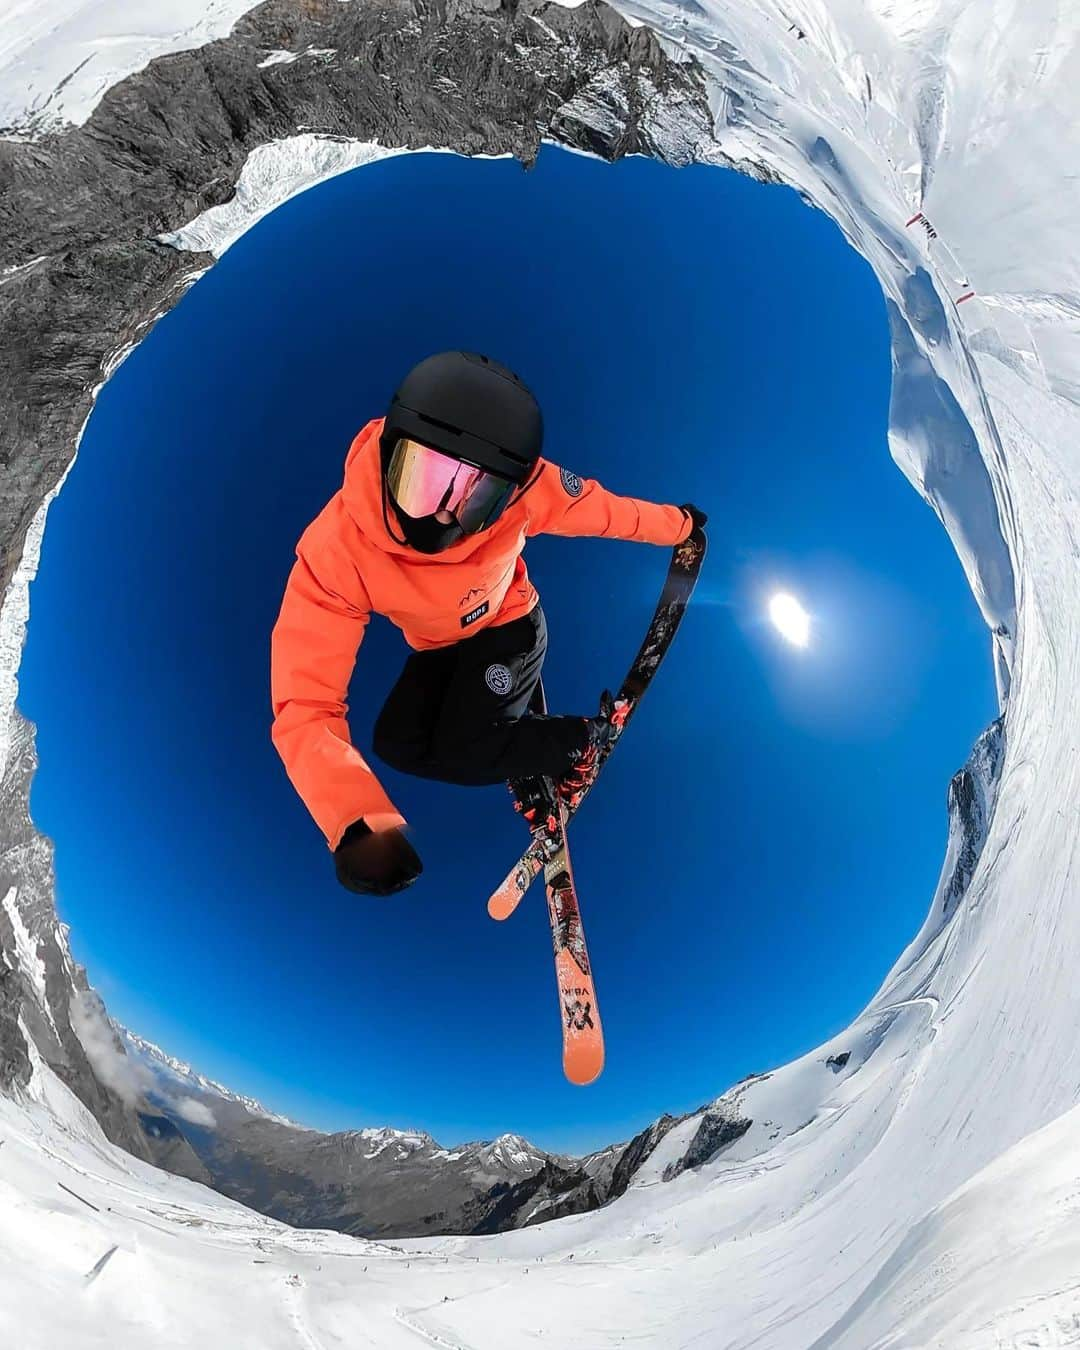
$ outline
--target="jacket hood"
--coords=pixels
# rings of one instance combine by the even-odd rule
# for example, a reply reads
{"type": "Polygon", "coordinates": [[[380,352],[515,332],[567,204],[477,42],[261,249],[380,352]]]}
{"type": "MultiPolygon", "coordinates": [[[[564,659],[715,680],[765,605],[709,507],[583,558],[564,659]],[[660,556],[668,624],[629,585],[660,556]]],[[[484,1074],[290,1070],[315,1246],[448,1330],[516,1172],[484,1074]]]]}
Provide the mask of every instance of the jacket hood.
{"type": "Polygon", "coordinates": [[[441,552],[432,554],[422,553],[394,537],[400,529],[392,503],[384,495],[379,444],[386,418],[378,418],[367,423],[354,440],[346,457],[342,497],[347,512],[367,541],[385,553],[428,564],[457,563],[467,559],[488,540],[510,513],[508,509],[492,528],[465,537],[441,552]]]}

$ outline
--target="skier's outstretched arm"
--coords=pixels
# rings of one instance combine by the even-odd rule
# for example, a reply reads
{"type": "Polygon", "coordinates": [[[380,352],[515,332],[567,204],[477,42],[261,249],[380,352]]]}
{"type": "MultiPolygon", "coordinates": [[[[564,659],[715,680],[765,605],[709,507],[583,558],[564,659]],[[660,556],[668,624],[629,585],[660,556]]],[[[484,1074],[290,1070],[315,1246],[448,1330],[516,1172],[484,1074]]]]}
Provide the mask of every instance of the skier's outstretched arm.
{"type": "Polygon", "coordinates": [[[658,504],[610,492],[594,480],[583,478],[542,459],[538,477],[524,495],[529,514],[528,534],[604,537],[673,546],[687,538],[694,526],[694,520],[688,508],[658,504]]]}
{"type": "Polygon", "coordinates": [[[382,831],[405,823],[349,736],[346,696],[357,654],[370,614],[361,581],[346,559],[335,557],[332,547],[311,536],[311,526],[300,541],[271,640],[271,694],[274,719],[271,736],[292,783],[334,851],[348,827],[361,819],[373,830],[382,831]]]}

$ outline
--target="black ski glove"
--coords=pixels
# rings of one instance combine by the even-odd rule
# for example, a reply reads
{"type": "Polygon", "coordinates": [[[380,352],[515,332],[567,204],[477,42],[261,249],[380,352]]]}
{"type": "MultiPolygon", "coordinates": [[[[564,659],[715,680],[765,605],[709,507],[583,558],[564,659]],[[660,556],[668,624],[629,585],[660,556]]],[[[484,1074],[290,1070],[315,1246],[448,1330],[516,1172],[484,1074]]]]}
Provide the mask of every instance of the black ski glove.
{"type": "Polygon", "coordinates": [[[334,854],[336,875],[342,885],[354,893],[381,896],[388,896],[409,886],[422,872],[422,862],[400,828],[393,828],[385,831],[373,832],[362,819],[348,826],[334,854]]]}
{"type": "Polygon", "coordinates": [[[696,506],[690,503],[685,503],[680,508],[691,518],[693,530],[703,530],[708,520],[708,515],[696,506]]]}

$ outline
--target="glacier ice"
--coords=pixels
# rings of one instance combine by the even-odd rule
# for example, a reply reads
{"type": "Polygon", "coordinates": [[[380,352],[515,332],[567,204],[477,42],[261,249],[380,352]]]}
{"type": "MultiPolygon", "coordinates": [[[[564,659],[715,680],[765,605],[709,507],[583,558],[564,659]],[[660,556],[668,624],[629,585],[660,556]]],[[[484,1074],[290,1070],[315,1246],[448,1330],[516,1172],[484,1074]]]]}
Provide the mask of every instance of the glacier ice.
{"type": "MultiPolygon", "coordinates": [[[[716,157],[764,166],[830,215],[876,271],[888,304],[895,356],[889,444],[897,463],[949,531],[988,626],[1004,713],[959,784],[950,853],[928,919],[855,1024],[802,1060],[728,1090],[716,1106],[754,1123],[710,1161],[665,1180],[695,1122],[670,1130],[622,1198],[605,1210],[490,1239],[434,1239],[387,1246],[287,1229],[113,1149],[85,1110],[37,1057],[27,1091],[0,1101],[0,1247],[5,1275],[0,1318],[14,1319],[24,1345],[260,1344],[498,1347],[556,1344],[729,1347],[733,1350],[883,1350],[890,1346],[964,1350],[1080,1343],[1080,981],[1080,701],[1080,454],[1080,258],[1074,244],[1080,213],[1080,13],[1050,0],[765,0],[622,0],[616,8],[708,71],[716,157]]],[[[57,83],[87,52],[108,53],[113,80],[158,48],[133,39],[135,6],[54,0],[34,10],[7,3],[17,43],[1,57],[9,122],[88,116],[89,76],[57,83]]],[[[298,152],[291,137],[263,155],[241,213],[192,221],[172,243],[207,248],[234,228],[319,176],[321,146],[298,152]]],[[[203,42],[246,7],[175,0],[155,19],[153,43],[203,42]]],[[[367,149],[347,146],[327,157],[326,173],[367,149]]]]}

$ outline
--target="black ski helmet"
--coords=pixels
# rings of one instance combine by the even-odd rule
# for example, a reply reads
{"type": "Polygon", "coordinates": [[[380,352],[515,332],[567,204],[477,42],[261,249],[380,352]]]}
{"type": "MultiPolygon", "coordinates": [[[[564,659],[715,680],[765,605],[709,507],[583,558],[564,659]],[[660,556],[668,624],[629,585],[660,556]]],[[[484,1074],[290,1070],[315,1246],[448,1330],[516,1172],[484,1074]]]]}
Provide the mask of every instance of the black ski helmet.
{"type": "Polygon", "coordinates": [[[515,373],[487,356],[463,351],[448,351],[427,358],[410,371],[392,397],[380,443],[384,473],[397,440],[408,437],[520,484],[526,483],[540,456],[543,438],[542,416],[536,399],[515,373]]]}

